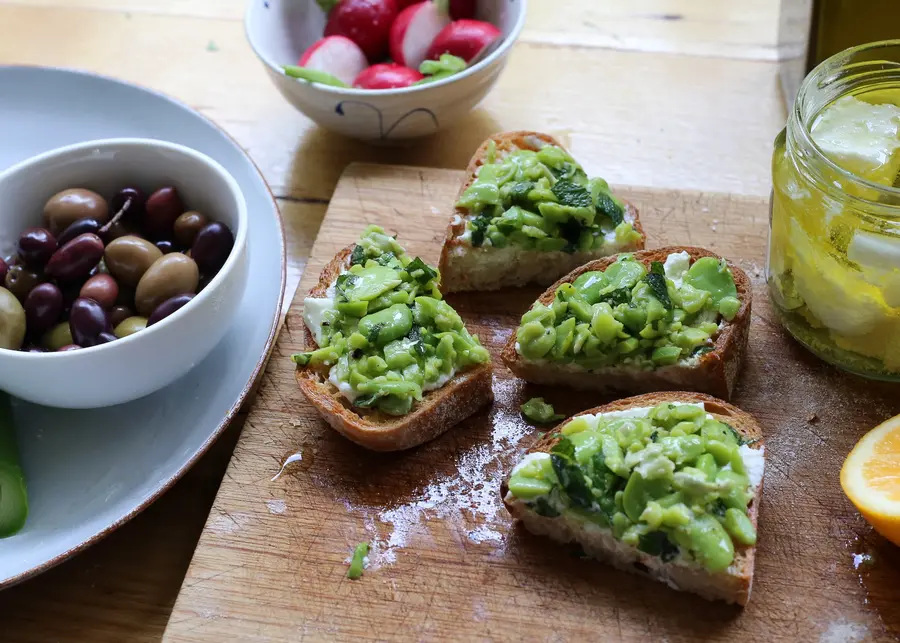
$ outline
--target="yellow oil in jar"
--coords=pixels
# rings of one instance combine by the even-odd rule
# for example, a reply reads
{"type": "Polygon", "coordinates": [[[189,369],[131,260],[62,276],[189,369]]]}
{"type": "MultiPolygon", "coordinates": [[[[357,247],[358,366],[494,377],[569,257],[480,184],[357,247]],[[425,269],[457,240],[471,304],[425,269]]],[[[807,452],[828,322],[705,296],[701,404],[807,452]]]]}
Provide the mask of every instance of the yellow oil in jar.
{"type": "Polygon", "coordinates": [[[808,121],[810,135],[830,162],[817,163],[813,178],[804,168],[803,154],[791,149],[786,131],[777,138],[773,160],[773,190],[767,274],[771,298],[786,328],[801,342],[824,359],[852,371],[874,378],[900,379],[900,218],[891,217],[891,205],[878,206],[883,190],[900,183],[900,79],[896,84],[883,83],[834,99],[808,121]],[[854,127],[847,113],[871,116],[854,127]]]}

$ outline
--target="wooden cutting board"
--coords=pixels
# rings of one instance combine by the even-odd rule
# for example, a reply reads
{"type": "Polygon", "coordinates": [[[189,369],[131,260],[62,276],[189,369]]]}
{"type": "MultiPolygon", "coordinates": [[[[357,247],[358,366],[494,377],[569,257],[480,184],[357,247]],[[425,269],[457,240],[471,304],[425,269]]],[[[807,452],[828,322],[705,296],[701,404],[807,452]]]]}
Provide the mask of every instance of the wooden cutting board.
{"type": "MultiPolygon", "coordinates": [[[[576,548],[554,544],[513,525],[498,496],[499,481],[540,431],[522,420],[517,406],[529,397],[542,394],[567,414],[605,402],[595,395],[524,385],[495,359],[494,404],[430,444],[402,454],[374,454],[357,447],[328,428],[297,389],[290,354],[302,349],[302,300],[324,264],[372,222],[396,233],[409,251],[435,264],[461,172],[356,164],[345,172],[335,193],[255,403],[218,494],[168,626],[167,638],[174,641],[275,640],[661,640],[687,642],[701,639],[762,642],[808,640],[830,643],[890,639],[900,624],[900,552],[872,532],[842,494],[837,476],[844,457],[864,431],[900,410],[900,388],[848,376],[816,360],[785,335],[766,302],[763,271],[769,206],[764,201],[723,195],[621,188],[617,192],[638,205],[651,247],[672,244],[700,245],[728,256],[748,271],[754,286],[751,350],[734,402],[757,417],[768,440],[756,578],[750,605],[745,609],[713,603],[581,558],[576,548]],[[371,564],[360,581],[345,578],[349,552],[361,541],[373,542],[371,564]],[[283,462],[298,453],[277,480],[283,462]]],[[[496,356],[539,290],[450,296],[449,300],[496,356]]]]}

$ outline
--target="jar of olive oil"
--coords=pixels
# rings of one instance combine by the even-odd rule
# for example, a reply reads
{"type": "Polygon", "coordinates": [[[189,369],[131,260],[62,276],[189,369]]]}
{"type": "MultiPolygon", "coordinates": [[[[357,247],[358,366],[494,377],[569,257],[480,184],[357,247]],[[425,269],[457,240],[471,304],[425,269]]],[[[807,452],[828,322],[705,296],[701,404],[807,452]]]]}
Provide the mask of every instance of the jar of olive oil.
{"type": "Polygon", "coordinates": [[[804,79],[788,116],[787,126],[776,139],[772,166],[773,188],[766,273],[771,300],[786,329],[799,341],[824,360],[867,377],[900,381],[900,40],[874,43],[848,49],[822,62],[804,79]]]}

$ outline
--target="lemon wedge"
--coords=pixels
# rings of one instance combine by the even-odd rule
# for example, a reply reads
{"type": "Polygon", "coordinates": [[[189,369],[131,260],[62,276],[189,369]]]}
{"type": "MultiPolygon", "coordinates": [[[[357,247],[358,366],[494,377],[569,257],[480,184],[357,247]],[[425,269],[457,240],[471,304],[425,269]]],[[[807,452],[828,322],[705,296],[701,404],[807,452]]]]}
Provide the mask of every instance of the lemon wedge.
{"type": "Polygon", "coordinates": [[[895,544],[900,545],[900,414],[875,427],[862,438],[847,457],[841,471],[840,481],[844,492],[868,522],[882,535],[895,544]]]}

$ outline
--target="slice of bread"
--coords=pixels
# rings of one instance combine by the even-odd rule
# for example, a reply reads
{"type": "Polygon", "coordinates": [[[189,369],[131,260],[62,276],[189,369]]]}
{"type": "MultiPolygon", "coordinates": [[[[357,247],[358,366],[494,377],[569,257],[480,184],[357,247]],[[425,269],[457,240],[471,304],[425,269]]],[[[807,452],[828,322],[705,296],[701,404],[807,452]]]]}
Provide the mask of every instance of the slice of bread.
{"type": "MultiPolygon", "coordinates": [[[[747,348],[751,311],[751,284],[745,272],[732,263],[728,262],[741,304],[736,316],[729,322],[725,321],[720,331],[714,338],[713,350],[700,356],[691,364],[678,364],[650,369],[641,369],[624,365],[609,367],[599,371],[592,371],[570,364],[559,364],[545,360],[528,360],[517,352],[515,332],[502,351],[501,358],[514,374],[529,382],[611,393],[617,392],[634,393],[669,390],[694,390],[725,399],[731,398],[747,348]]],[[[637,252],[632,256],[649,268],[652,261],[664,262],[669,254],[685,251],[690,255],[692,263],[702,257],[720,257],[702,248],[677,246],[637,252]]],[[[570,283],[583,273],[591,271],[602,271],[617,260],[616,255],[588,263],[576,269],[548,288],[539,298],[538,302],[548,305],[553,302],[557,288],[564,283],[570,283]]]]}
{"type": "MultiPolygon", "coordinates": [[[[375,409],[363,409],[355,407],[328,380],[328,367],[298,366],[296,376],[300,389],[326,422],[336,430],[357,444],[375,451],[393,451],[411,448],[436,438],[451,427],[478,411],[482,406],[492,401],[492,368],[489,361],[458,373],[439,389],[426,392],[421,401],[415,403],[410,413],[399,417],[386,414],[375,409]]],[[[342,272],[349,268],[351,254],[355,245],[343,249],[323,270],[318,282],[308,293],[308,297],[326,297],[326,291],[342,272]]],[[[304,326],[305,350],[315,350],[318,346],[309,328],[304,326]]]]}
{"type": "MultiPolygon", "coordinates": [[[[501,496],[510,514],[533,533],[547,536],[561,543],[577,542],[588,555],[625,571],[641,574],[667,584],[674,589],[694,593],[710,600],[717,600],[746,605],[751,595],[755,557],[755,547],[735,545],[735,557],[731,566],[723,572],[713,573],[695,563],[677,559],[664,564],[661,559],[615,539],[609,529],[564,514],[552,518],[539,515],[518,499],[508,493],[508,478],[501,484],[501,496]]],[[[707,395],[688,392],[666,392],[646,394],[616,401],[578,414],[596,414],[641,407],[648,407],[667,402],[684,402],[703,403],[706,410],[716,419],[730,425],[755,449],[764,450],[761,429],[751,415],[727,403],[707,395]]],[[[558,430],[549,432],[531,447],[527,452],[549,452],[559,440],[558,430]]],[[[762,486],[761,478],[748,507],[749,519],[757,529],[762,486]]],[[[562,427],[570,418],[558,426],[562,427]]]]}
{"type": "MultiPolygon", "coordinates": [[[[562,251],[545,252],[534,250],[520,250],[511,246],[500,249],[489,247],[474,247],[461,237],[466,229],[467,209],[456,207],[446,234],[439,265],[444,292],[492,290],[508,287],[520,287],[528,284],[547,285],[583,263],[606,255],[599,251],[567,253],[562,251]]],[[[491,142],[495,143],[497,159],[519,150],[538,150],[547,145],[563,147],[556,139],[546,134],[527,131],[516,131],[497,134],[485,141],[474,154],[467,168],[467,176],[457,196],[457,201],[476,178],[479,168],[485,163],[487,151],[491,142]]],[[[641,250],[644,246],[644,235],[637,209],[625,200],[625,218],[643,238],[632,247],[623,248],[619,251],[641,250]]]]}

